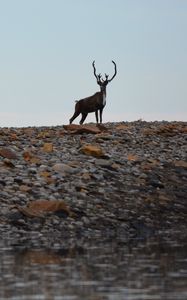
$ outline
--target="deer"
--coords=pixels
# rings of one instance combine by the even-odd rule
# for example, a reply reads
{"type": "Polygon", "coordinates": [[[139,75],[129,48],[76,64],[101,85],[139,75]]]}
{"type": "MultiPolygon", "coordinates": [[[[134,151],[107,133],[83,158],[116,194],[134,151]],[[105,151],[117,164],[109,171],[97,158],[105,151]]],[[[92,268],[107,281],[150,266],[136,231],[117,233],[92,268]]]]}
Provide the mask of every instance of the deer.
{"type": "Polygon", "coordinates": [[[106,104],[106,88],[107,84],[113,80],[117,73],[117,68],[116,64],[112,59],[112,63],[114,64],[114,74],[109,80],[109,74],[108,76],[105,72],[105,79],[103,79],[101,74],[96,74],[95,60],[92,64],[97,83],[100,87],[100,91],[97,92],[91,96],[81,99],[76,101],[75,107],[75,111],[72,117],[70,118],[69,123],[71,124],[75,118],[77,118],[80,114],[82,115],[81,119],[79,123],[82,124],[85,120],[88,114],[88,113],[95,112],[96,121],[98,124],[98,110],[99,112],[100,122],[102,125],[102,116],[103,110],[106,104]]]}

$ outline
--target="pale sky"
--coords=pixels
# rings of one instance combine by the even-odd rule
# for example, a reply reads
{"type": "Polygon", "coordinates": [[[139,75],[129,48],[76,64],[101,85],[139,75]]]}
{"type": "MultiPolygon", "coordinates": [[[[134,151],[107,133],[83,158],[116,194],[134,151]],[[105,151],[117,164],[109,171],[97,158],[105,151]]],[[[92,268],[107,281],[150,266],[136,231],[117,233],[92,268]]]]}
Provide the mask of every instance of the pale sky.
{"type": "MultiPolygon", "coordinates": [[[[57,125],[67,124],[74,111],[75,100],[89,96],[100,89],[93,74],[92,61],[95,60],[97,71],[103,74],[107,73],[112,76],[114,71],[111,59],[116,62],[118,71],[117,75],[107,88],[107,104],[103,113],[103,122],[142,120],[178,120],[187,121],[187,0],[96,0],[92,1],[84,0],[0,0],[0,108],[0,127],[40,126],[57,125]]],[[[86,122],[96,121],[93,113],[88,115],[86,122]]],[[[78,124],[80,116],[73,122],[78,124]]]]}

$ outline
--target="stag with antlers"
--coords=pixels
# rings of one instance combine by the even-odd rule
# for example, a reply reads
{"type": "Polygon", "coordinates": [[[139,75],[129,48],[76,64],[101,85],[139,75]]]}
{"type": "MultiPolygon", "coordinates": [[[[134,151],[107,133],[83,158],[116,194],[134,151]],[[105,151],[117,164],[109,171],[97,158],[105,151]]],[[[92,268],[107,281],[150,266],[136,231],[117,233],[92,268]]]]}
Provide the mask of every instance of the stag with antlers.
{"type": "Polygon", "coordinates": [[[88,113],[95,112],[96,120],[97,124],[98,122],[98,112],[99,110],[100,122],[101,124],[102,122],[102,116],[103,108],[105,107],[106,103],[106,88],[107,84],[113,80],[117,73],[117,67],[115,62],[113,60],[112,62],[114,65],[114,75],[109,80],[109,75],[105,74],[105,81],[102,77],[101,74],[96,74],[95,62],[94,60],[92,64],[94,71],[94,76],[96,77],[97,83],[100,87],[100,91],[95,93],[94,95],[90,96],[80,100],[76,101],[75,110],[74,114],[73,115],[69,120],[70,124],[74,121],[73,120],[81,114],[82,116],[81,121],[80,119],[80,124],[83,124],[88,114],[88,113]]]}

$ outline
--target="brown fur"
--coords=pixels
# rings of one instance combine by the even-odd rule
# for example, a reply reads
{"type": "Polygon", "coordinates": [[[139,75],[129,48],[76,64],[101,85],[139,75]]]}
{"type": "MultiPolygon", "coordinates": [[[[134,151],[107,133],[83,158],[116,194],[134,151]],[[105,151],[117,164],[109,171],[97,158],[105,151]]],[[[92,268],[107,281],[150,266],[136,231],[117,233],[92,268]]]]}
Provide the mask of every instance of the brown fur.
{"type": "Polygon", "coordinates": [[[98,110],[100,113],[100,121],[102,124],[102,112],[105,105],[105,103],[103,106],[103,95],[106,96],[106,89],[105,87],[104,91],[97,92],[93,95],[89,97],[82,99],[76,102],[75,106],[75,110],[74,114],[70,120],[70,125],[76,117],[80,114],[82,114],[82,118],[81,119],[80,124],[84,124],[83,123],[88,113],[95,112],[96,116],[96,120],[98,124],[98,110]]]}

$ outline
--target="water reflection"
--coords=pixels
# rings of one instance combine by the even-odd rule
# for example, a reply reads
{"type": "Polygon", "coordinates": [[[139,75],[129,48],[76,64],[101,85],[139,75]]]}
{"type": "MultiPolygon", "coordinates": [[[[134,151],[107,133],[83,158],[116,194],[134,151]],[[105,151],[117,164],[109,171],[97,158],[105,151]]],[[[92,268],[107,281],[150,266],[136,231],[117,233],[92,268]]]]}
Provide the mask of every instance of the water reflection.
{"type": "Polygon", "coordinates": [[[62,242],[57,245],[43,246],[42,244],[37,246],[33,244],[31,240],[16,241],[2,240],[0,250],[0,269],[1,273],[0,284],[0,299],[29,300],[33,299],[78,300],[142,300],[158,300],[162,299],[167,300],[178,299],[183,300],[187,300],[187,245],[186,241],[173,241],[165,239],[151,238],[146,240],[132,240],[127,242],[120,240],[105,241],[97,240],[86,240],[73,241],[70,243],[62,242]]]}

